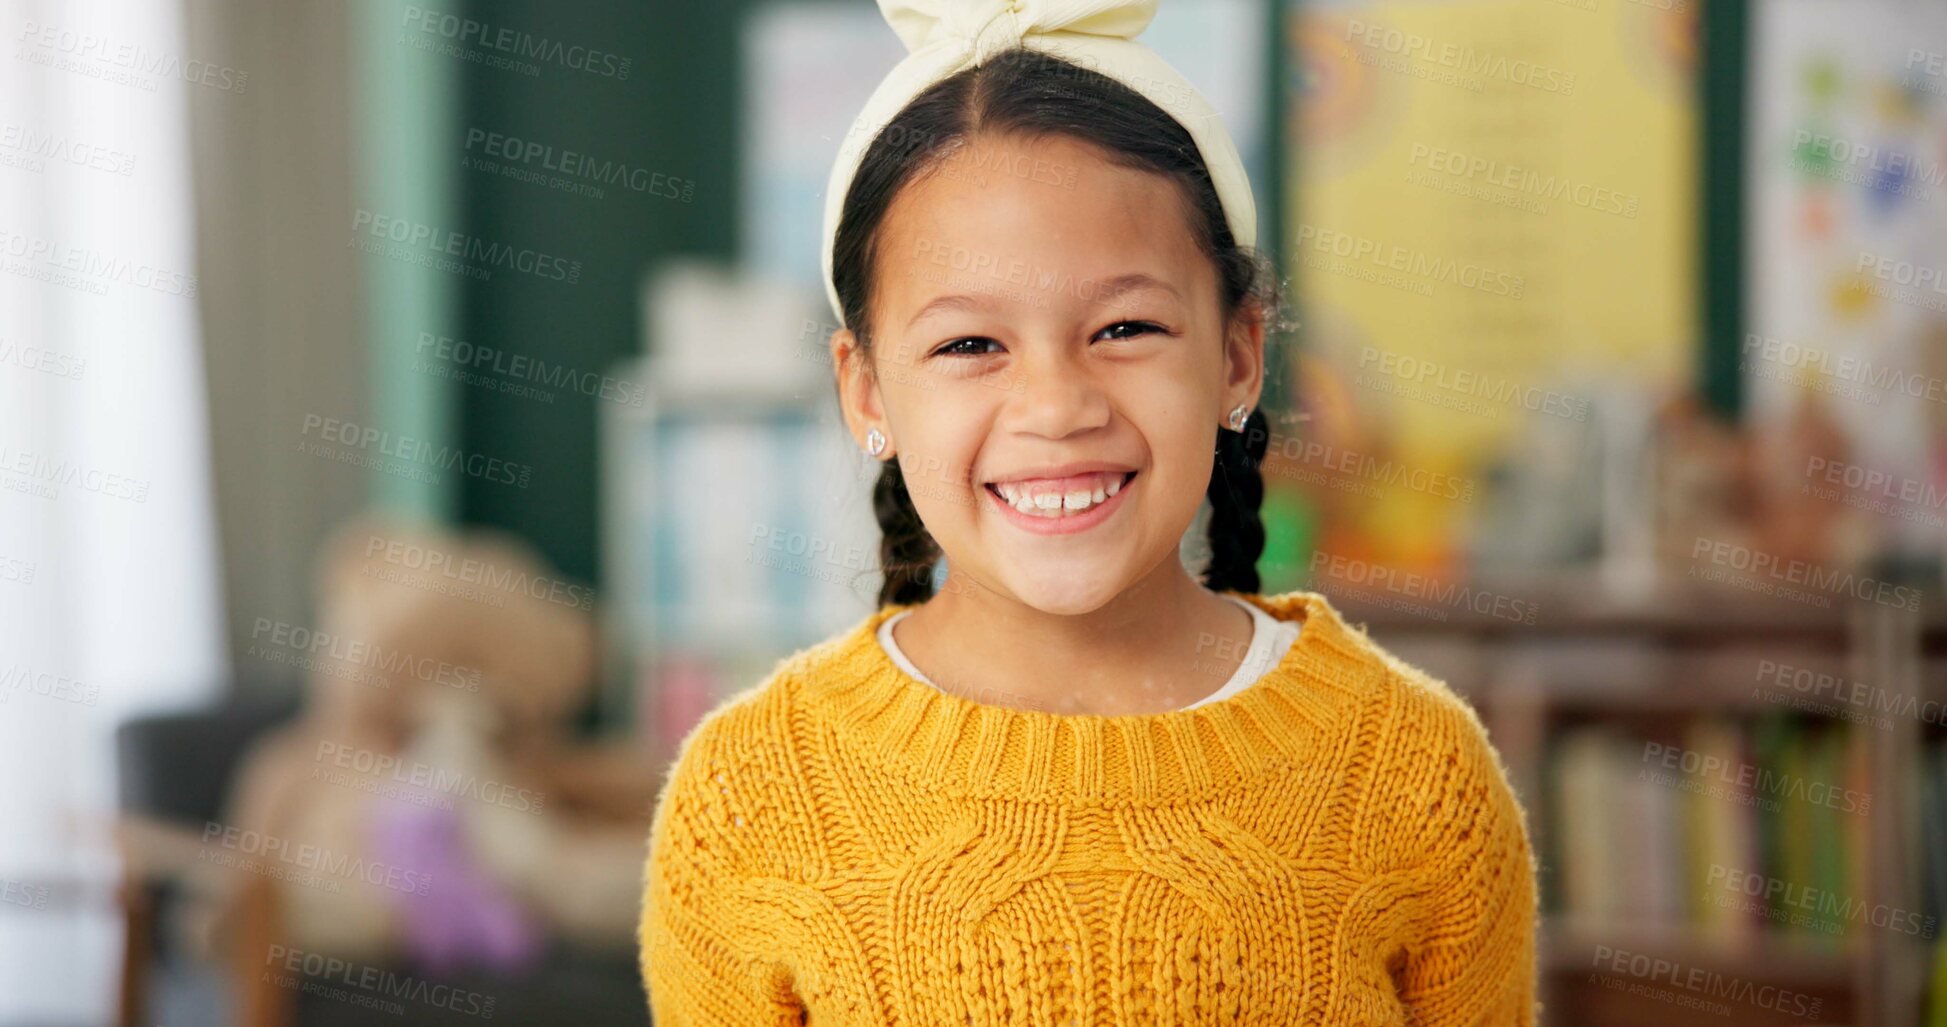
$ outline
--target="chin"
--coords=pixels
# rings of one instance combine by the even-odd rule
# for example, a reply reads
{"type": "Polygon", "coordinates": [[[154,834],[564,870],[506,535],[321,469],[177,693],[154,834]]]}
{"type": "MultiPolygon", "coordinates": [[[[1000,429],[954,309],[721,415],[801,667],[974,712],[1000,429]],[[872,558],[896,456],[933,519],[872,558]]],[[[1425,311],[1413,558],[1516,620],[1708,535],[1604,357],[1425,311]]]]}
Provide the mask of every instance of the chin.
{"type": "Polygon", "coordinates": [[[1063,574],[1060,568],[1043,567],[1033,572],[1009,574],[1003,578],[1015,600],[1049,615],[1080,615],[1093,612],[1107,605],[1125,590],[1131,582],[1123,574],[1099,570],[1063,574]]]}

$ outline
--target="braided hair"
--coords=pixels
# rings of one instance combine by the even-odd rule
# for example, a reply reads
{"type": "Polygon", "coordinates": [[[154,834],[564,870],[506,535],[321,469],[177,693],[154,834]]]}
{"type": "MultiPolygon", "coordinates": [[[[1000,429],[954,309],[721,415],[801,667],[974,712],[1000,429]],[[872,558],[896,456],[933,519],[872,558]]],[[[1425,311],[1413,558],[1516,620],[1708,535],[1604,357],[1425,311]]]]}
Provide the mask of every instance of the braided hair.
{"type": "MultiPolygon", "coordinates": [[[[845,196],[833,246],[833,282],[845,319],[864,352],[871,353],[868,316],[878,231],[898,189],[978,133],[1069,136],[1093,145],[1117,165],[1164,175],[1179,184],[1189,202],[1193,239],[1217,267],[1223,318],[1227,325],[1241,314],[1276,321],[1281,305],[1279,282],[1267,259],[1254,249],[1237,246],[1195,141],[1177,121],[1138,92],[1112,78],[1040,51],[1017,47],[935,83],[908,103],[871,142],[845,196]]],[[[1254,409],[1240,432],[1219,426],[1208,495],[1210,557],[1201,582],[1212,590],[1258,591],[1257,563],[1266,541],[1259,513],[1264,491],[1260,468],[1269,440],[1264,412],[1254,409]]],[[[884,461],[873,491],[873,507],[882,532],[880,606],[923,602],[933,595],[934,566],[943,553],[919,518],[896,458],[884,461]]]]}
{"type": "Polygon", "coordinates": [[[877,605],[923,602],[933,594],[933,567],[941,554],[937,544],[921,521],[903,480],[903,472],[897,459],[886,459],[873,489],[873,507],[882,532],[880,559],[884,575],[877,605]]]}

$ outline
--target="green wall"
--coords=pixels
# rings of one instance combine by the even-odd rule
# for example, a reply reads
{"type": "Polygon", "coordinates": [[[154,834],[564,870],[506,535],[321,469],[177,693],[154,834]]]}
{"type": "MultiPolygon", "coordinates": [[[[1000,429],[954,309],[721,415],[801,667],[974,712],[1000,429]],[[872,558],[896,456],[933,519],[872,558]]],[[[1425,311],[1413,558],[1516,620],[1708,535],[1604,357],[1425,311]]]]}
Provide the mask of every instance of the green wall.
{"type": "MultiPolygon", "coordinates": [[[[353,49],[354,128],[360,141],[354,164],[358,202],[377,213],[433,224],[456,224],[453,166],[445,157],[455,140],[459,81],[452,64],[398,43],[401,11],[391,0],[364,0],[355,6],[352,17],[354,37],[364,44],[353,49]]],[[[377,259],[360,261],[366,303],[364,313],[372,422],[398,435],[450,446],[457,442],[455,394],[448,381],[414,369],[416,330],[451,333],[457,314],[452,276],[377,259]]],[[[457,515],[459,495],[450,475],[431,482],[408,476],[375,472],[371,477],[372,502],[381,508],[434,520],[450,520],[457,515]]]]}
{"type": "MultiPolygon", "coordinates": [[[[743,3],[564,4],[519,1],[445,8],[489,24],[606,52],[631,61],[626,79],[541,62],[538,77],[460,61],[459,140],[470,130],[502,134],[695,183],[689,201],[620,186],[606,186],[602,198],[582,196],[469,168],[458,170],[459,211],[464,230],[487,240],[581,261],[576,285],[498,269],[490,281],[457,280],[462,339],[509,354],[555,361],[578,373],[610,374],[614,360],[640,353],[638,287],[645,270],[671,254],[732,257],[737,236],[738,55],[736,29],[743,3]]],[[[598,398],[556,387],[553,403],[465,385],[458,389],[459,439],[466,450],[533,467],[531,484],[524,489],[482,478],[463,478],[457,512],[462,522],[512,529],[536,544],[565,575],[598,584],[598,398]]],[[[469,151],[455,146],[444,156],[457,168],[469,151]]]]}

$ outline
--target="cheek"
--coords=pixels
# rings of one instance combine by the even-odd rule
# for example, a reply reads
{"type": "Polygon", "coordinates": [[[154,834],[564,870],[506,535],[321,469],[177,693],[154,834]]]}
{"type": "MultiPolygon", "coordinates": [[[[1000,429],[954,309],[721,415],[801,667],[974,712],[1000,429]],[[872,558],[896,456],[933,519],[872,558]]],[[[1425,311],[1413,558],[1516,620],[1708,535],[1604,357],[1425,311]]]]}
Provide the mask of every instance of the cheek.
{"type": "Polygon", "coordinates": [[[1143,430],[1151,446],[1150,456],[1159,490],[1168,494],[1157,497],[1169,508],[1182,507],[1188,509],[1192,515],[1205,494],[1213,470],[1216,435],[1214,422],[1206,425],[1200,406],[1186,403],[1149,419],[1143,430]]]}
{"type": "Polygon", "coordinates": [[[976,495],[970,469],[979,443],[965,429],[956,427],[955,419],[936,404],[927,404],[923,398],[901,423],[898,460],[904,484],[915,509],[930,529],[947,526],[970,515],[976,495]]]}

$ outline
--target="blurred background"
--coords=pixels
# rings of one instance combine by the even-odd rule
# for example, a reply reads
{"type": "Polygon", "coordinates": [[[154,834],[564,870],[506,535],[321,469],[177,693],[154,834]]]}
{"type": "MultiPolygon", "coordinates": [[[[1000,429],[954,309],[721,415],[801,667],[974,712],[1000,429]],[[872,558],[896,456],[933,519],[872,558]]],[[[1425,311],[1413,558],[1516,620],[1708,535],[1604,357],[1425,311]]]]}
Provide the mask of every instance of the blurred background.
{"type": "MultiPolygon", "coordinates": [[[[868,0],[621,4],[0,0],[0,798],[0,1025],[647,1022],[633,942],[649,810],[675,745],[709,707],[869,612],[879,583],[871,462],[838,423],[817,250],[822,187],[854,113],[903,50],[868,0]]],[[[1528,808],[1544,885],[1543,994],[1552,1024],[1947,1024],[1947,622],[1947,8],[1917,0],[1488,0],[1321,2],[1167,0],[1145,37],[1221,110],[1252,170],[1264,242],[1286,277],[1297,326],[1270,343],[1263,592],[1312,588],[1477,704],[1528,808]]]]}

